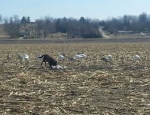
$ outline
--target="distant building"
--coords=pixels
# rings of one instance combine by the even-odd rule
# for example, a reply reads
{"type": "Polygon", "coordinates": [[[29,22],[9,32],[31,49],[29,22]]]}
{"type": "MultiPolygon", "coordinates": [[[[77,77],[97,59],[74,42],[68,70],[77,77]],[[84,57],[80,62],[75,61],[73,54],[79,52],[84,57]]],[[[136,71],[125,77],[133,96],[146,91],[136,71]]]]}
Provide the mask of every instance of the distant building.
{"type": "Polygon", "coordinates": [[[135,32],[131,31],[118,31],[119,34],[133,34],[135,32]]]}
{"type": "Polygon", "coordinates": [[[19,33],[19,37],[29,37],[30,36],[30,32],[27,30],[21,30],[19,33]]]}

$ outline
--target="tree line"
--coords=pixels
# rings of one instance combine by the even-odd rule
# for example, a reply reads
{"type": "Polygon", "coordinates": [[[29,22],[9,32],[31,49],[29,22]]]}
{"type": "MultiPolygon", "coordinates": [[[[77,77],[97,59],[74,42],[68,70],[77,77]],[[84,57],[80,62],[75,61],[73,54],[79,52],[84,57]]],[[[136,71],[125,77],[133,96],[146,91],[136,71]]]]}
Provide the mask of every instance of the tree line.
{"type": "Polygon", "coordinates": [[[100,21],[100,25],[103,26],[103,29],[111,33],[111,34],[116,33],[120,30],[121,31],[132,31],[136,33],[142,32],[146,33],[144,32],[150,33],[150,15],[149,15],[145,13],[141,13],[139,16],[127,15],[121,16],[123,17],[112,18],[105,20],[100,21]]]}
{"type": "Polygon", "coordinates": [[[33,38],[37,38],[42,36],[45,38],[49,35],[50,35],[52,39],[53,35],[53,33],[61,32],[62,33],[67,33],[67,37],[70,38],[77,38],[75,37],[82,38],[100,38],[102,37],[100,31],[99,33],[97,22],[94,20],[90,19],[86,19],[83,17],[82,17],[78,20],[79,19],[69,18],[61,18],[55,19],[47,16],[44,18],[38,19],[37,18],[33,25],[32,23],[34,22],[30,22],[30,18],[29,16],[27,17],[23,16],[23,18],[21,19],[16,15],[13,16],[8,18],[5,18],[2,20],[2,17],[1,15],[0,17],[1,21],[2,21],[3,21],[3,28],[6,33],[11,37],[9,38],[15,38],[19,36],[20,28],[23,27],[25,28],[25,31],[30,31],[30,37],[33,38]]]}
{"type": "Polygon", "coordinates": [[[149,15],[145,13],[141,13],[141,14],[137,16],[131,15],[125,15],[121,17],[114,18],[110,18],[105,20],[99,20],[81,17],[80,19],[70,18],[65,18],[67,17],[61,18],[54,18],[47,16],[43,18],[37,19],[35,21],[33,25],[31,24],[29,15],[28,17],[23,16],[22,19],[18,19],[20,18],[16,15],[12,16],[8,18],[2,18],[1,14],[0,17],[0,22],[1,24],[2,22],[4,31],[11,37],[9,38],[14,38],[19,36],[20,29],[21,27],[25,27],[25,29],[27,25],[31,25],[25,30],[30,31],[30,37],[33,38],[40,38],[42,35],[45,39],[49,34],[51,38],[53,37],[53,33],[61,32],[62,33],[67,33],[67,37],[70,38],[77,38],[75,37],[82,38],[101,38],[102,36],[98,29],[101,25],[103,28],[103,29],[111,34],[117,34],[119,30],[120,31],[132,31],[136,33],[143,32],[145,32],[150,33],[150,15],[149,15]]]}

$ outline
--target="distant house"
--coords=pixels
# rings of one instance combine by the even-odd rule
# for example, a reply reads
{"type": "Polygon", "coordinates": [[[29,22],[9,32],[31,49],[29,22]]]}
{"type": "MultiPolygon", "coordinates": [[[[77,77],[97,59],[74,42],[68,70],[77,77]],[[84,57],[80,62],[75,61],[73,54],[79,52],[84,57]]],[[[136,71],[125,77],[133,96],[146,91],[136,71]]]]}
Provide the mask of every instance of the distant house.
{"type": "Polygon", "coordinates": [[[19,33],[19,37],[29,37],[30,36],[30,32],[27,30],[21,30],[19,33]]]}
{"type": "Polygon", "coordinates": [[[22,24],[20,28],[19,37],[22,37],[27,38],[33,36],[34,32],[35,34],[36,22],[28,22],[30,23],[22,24]]]}

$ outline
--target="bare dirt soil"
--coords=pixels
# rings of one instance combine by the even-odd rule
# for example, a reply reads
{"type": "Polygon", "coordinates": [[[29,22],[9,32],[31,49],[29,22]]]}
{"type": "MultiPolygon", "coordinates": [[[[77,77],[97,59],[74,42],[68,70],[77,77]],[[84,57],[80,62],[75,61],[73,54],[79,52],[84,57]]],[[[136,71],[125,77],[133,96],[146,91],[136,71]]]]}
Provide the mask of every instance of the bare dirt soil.
{"type": "Polygon", "coordinates": [[[102,115],[150,115],[150,54],[150,47],[149,43],[98,43],[84,43],[42,44],[1,44],[0,47],[0,94],[0,114],[3,115],[76,115],[74,114],[80,115],[84,114],[85,115],[93,114],[102,115]],[[41,61],[36,57],[45,53],[50,54],[53,58],[57,60],[59,65],[65,67],[65,69],[59,70],[51,70],[48,66],[40,65],[41,61]],[[67,54],[69,57],[73,57],[77,53],[83,53],[87,55],[87,57],[80,60],[74,61],[68,61],[68,59],[62,60],[58,60],[58,52],[67,54]],[[31,59],[27,61],[21,61],[17,59],[18,53],[21,54],[27,53],[31,59]],[[111,63],[104,63],[100,58],[109,54],[113,56],[111,63]],[[132,56],[136,54],[140,56],[140,60],[134,60],[132,56]],[[7,60],[7,55],[10,54],[11,58],[7,60]]]}

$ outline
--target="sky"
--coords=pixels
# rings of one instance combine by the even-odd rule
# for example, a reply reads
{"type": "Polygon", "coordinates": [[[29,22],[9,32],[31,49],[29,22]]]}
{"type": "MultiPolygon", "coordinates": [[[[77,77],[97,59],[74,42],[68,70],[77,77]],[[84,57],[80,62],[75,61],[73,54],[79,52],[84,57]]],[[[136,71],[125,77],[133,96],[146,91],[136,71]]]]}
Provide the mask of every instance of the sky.
{"type": "Polygon", "coordinates": [[[46,16],[48,16],[54,18],[64,18],[62,17],[71,18],[75,18],[79,19],[81,17],[103,20],[114,17],[119,17],[125,15],[138,15],[144,12],[150,15],[150,0],[0,0],[0,14],[3,18],[5,17],[9,17],[14,15],[18,15],[20,19],[24,16],[29,16],[31,20],[31,21],[35,21],[37,19],[43,18],[46,16]]]}

